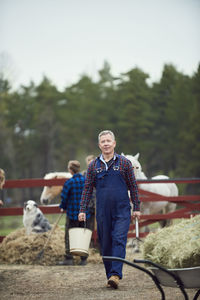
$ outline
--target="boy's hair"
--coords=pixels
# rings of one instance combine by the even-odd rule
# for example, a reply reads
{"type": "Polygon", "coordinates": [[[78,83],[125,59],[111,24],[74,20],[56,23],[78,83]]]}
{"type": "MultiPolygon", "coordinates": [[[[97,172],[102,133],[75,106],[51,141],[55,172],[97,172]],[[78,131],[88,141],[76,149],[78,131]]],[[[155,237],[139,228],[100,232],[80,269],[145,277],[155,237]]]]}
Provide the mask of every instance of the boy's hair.
{"type": "Polygon", "coordinates": [[[69,169],[75,174],[80,172],[80,162],[76,160],[70,160],[68,163],[68,169],[69,169]]]}
{"type": "Polygon", "coordinates": [[[110,134],[112,138],[115,142],[115,136],[113,132],[109,130],[103,130],[105,131],[101,131],[98,136],[98,143],[100,140],[101,136],[109,134],[109,136],[110,134]]]}
{"type": "Polygon", "coordinates": [[[0,189],[2,189],[5,182],[5,173],[3,169],[0,169],[0,189]]]}
{"type": "Polygon", "coordinates": [[[88,155],[85,160],[86,164],[88,165],[89,162],[95,159],[95,156],[93,155],[88,155]]]}
{"type": "Polygon", "coordinates": [[[4,170],[0,168],[0,175],[6,176],[5,175],[5,174],[4,170]]]}

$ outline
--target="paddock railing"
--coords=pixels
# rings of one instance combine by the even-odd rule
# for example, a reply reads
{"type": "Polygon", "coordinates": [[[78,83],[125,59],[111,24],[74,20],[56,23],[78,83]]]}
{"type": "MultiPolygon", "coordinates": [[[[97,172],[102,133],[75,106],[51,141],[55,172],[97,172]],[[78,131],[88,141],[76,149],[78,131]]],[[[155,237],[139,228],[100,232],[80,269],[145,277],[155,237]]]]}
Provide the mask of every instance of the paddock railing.
{"type": "MultiPolygon", "coordinates": [[[[157,194],[149,192],[139,189],[139,197],[141,202],[156,201],[167,201],[179,204],[177,209],[173,212],[169,213],[161,214],[142,215],[140,221],[140,228],[164,220],[184,218],[190,218],[190,217],[200,213],[200,195],[182,195],[174,197],[167,197],[157,194]]],[[[63,185],[66,179],[22,179],[18,180],[6,180],[4,187],[4,189],[15,188],[29,188],[49,186],[56,186],[63,185]]],[[[175,179],[153,180],[137,180],[137,184],[144,183],[146,184],[151,183],[160,183],[195,184],[200,184],[200,178],[177,178],[175,179]]],[[[12,216],[23,215],[23,207],[0,207],[0,216],[12,216]]],[[[44,214],[56,214],[60,213],[59,204],[52,206],[38,206],[44,214]]],[[[135,226],[132,222],[129,229],[128,238],[135,237],[135,226]]],[[[97,233],[94,229],[92,237],[95,244],[97,239],[97,233]]],[[[144,237],[146,234],[141,232],[140,237],[144,237]]],[[[0,236],[0,242],[2,241],[5,236],[0,236]]]]}

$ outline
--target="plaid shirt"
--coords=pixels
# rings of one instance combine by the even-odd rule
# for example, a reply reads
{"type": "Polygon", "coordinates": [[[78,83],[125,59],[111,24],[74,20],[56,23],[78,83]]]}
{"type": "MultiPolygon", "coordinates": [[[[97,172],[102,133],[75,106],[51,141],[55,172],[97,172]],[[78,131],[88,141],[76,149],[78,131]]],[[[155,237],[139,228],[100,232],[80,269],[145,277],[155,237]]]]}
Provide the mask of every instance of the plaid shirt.
{"type": "MultiPolygon", "coordinates": [[[[72,178],[68,179],[64,184],[61,194],[61,203],[59,207],[65,210],[66,210],[67,216],[72,220],[78,220],[78,216],[80,207],[81,196],[84,185],[85,180],[84,176],[79,173],[75,173],[72,178]]],[[[87,214],[87,220],[90,216],[90,214],[86,212],[87,214]]]]}
{"type": "MultiPolygon", "coordinates": [[[[131,163],[128,159],[123,156],[116,154],[115,153],[114,160],[119,158],[119,170],[125,180],[127,187],[127,188],[130,192],[130,197],[133,204],[133,210],[135,211],[139,211],[140,209],[140,202],[138,196],[138,190],[134,173],[133,168],[131,163]]],[[[106,170],[107,167],[103,161],[102,162],[101,157],[97,158],[91,162],[88,168],[87,173],[85,184],[83,191],[82,196],[80,207],[80,212],[85,212],[92,195],[93,188],[96,186],[96,178],[97,160],[100,160],[102,170],[106,170]]]]}

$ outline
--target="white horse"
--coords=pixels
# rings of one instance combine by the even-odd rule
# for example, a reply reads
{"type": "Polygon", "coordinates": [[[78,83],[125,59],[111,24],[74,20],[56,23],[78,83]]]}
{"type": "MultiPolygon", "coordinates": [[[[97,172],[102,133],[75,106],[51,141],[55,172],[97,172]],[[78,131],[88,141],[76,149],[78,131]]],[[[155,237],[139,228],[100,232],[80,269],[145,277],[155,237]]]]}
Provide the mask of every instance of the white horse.
{"type": "MultiPolygon", "coordinates": [[[[52,200],[61,193],[63,186],[44,186],[40,199],[41,204],[45,204],[46,205],[50,203],[51,203],[52,200]]],[[[53,172],[45,175],[44,179],[59,179],[64,178],[68,179],[72,177],[72,175],[68,172],[53,172]]]]}
{"type": "MultiPolygon", "coordinates": [[[[178,196],[178,189],[176,184],[174,183],[149,183],[147,184],[138,184],[138,187],[143,190],[164,196],[170,197],[174,196],[178,196]]],[[[141,205],[141,213],[144,214],[152,214],[172,212],[175,211],[177,205],[174,203],[166,201],[152,201],[150,202],[142,202],[141,205]]],[[[139,152],[135,156],[129,155],[124,155],[122,152],[122,156],[123,155],[131,161],[133,167],[136,180],[141,179],[148,179],[142,170],[142,168],[140,163],[138,160],[139,156],[139,152]]],[[[163,179],[169,179],[169,177],[165,175],[158,175],[151,178],[156,180],[163,179]]],[[[170,225],[170,220],[164,220],[159,222],[162,228],[163,227],[169,225],[170,225]]],[[[139,243],[138,246],[136,244],[136,248],[138,247],[137,251],[138,253],[139,247],[139,243]]]]}

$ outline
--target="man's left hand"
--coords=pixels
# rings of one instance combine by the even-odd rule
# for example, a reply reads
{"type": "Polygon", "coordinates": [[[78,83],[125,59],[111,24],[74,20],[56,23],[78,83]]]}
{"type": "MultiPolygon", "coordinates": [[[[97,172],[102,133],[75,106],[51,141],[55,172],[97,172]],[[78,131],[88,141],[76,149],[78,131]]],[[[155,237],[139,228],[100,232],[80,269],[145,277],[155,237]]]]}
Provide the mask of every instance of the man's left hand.
{"type": "Polygon", "coordinates": [[[140,211],[133,211],[133,217],[136,218],[140,219],[141,213],[140,211]]]}

